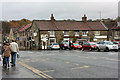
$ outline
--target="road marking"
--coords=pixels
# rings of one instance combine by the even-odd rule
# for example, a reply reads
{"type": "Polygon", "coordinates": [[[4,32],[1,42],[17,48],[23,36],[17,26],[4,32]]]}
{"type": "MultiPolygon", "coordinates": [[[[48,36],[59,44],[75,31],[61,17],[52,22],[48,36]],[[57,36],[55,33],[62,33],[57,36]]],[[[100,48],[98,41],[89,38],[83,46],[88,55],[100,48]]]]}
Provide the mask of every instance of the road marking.
{"type": "Polygon", "coordinates": [[[80,64],[75,64],[77,66],[80,64]]]}
{"type": "Polygon", "coordinates": [[[44,78],[48,80],[52,80],[50,79],[55,80],[57,80],[52,77],[48,75],[43,72],[36,69],[25,64],[21,62],[17,61],[16,60],[17,63],[25,67],[33,72],[37,74],[43,78],[44,78]]]}
{"type": "Polygon", "coordinates": [[[82,67],[76,67],[72,68],[72,70],[75,69],[87,68],[90,66],[84,66],[82,67]]]}
{"type": "Polygon", "coordinates": [[[54,72],[56,70],[48,70],[46,71],[41,71],[44,72],[54,72]]]}
{"type": "Polygon", "coordinates": [[[71,62],[66,62],[64,63],[69,64],[71,62]]]}

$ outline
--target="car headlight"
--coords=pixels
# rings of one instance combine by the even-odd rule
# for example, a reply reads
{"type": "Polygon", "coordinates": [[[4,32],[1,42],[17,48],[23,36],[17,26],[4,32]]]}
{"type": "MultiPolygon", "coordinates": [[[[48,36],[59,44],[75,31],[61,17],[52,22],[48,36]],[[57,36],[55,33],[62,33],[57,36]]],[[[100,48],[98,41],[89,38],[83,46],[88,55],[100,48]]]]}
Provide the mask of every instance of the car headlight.
{"type": "Polygon", "coordinates": [[[90,46],[93,48],[94,48],[94,46],[90,46]]]}

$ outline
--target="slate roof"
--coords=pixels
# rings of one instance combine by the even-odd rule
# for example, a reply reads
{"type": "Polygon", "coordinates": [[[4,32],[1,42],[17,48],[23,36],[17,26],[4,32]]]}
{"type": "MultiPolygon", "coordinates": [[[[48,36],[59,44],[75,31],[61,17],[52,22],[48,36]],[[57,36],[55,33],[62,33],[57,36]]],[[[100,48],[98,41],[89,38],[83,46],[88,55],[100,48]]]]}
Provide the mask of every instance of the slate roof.
{"type": "Polygon", "coordinates": [[[31,23],[29,24],[25,25],[27,26],[23,26],[16,28],[12,28],[12,29],[14,33],[21,32],[25,31],[27,29],[33,24],[31,23]]]}
{"type": "Polygon", "coordinates": [[[18,30],[20,31],[18,32],[20,32],[24,31],[30,27],[32,23],[28,24],[22,28],[18,30]]]}
{"type": "Polygon", "coordinates": [[[51,30],[108,30],[108,28],[101,22],[89,22],[75,21],[59,21],[55,20],[57,21],[45,20],[34,20],[33,23],[35,23],[36,26],[41,30],[48,30],[46,31],[51,30]]]}
{"type": "Polygon", "coordinates": [[[119,23],[116,27],[115,25],[112,29],[113,30],[120,30],[120,25],[119,27],[120,23],[120,21],[117,23],[119,23]]]}

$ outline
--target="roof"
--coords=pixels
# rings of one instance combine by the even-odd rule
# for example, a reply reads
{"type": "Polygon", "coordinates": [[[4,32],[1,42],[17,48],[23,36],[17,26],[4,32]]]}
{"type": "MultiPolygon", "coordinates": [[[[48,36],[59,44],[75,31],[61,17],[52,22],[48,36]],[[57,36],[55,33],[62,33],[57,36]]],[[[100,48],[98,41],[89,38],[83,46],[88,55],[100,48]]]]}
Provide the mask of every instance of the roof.
{"type": "Polygon", "coordinates": [[[12,28],[14,33],[21,32],[22,32],[29,28],[32,24],[31,23],[29,24],[25,25],[27,26],[23,26],[16,28],[12,28]]]}
{"type": "Polygon", "coordinates": [[[30,24],[28,24],[19,30],[19,32],[25,31],[27,29],[31,26],[31,22],[30,24]]]}
{"type": "Polygon", "coordinates": [[[13,32],[17,31],[18,30],[18,26],[17,28],[12,28],[13,32]]]}
{"type": "Polygon", "coordinates": [[[119,21],[117,26],[115,26],[111,29],[114,30],[120,30],[120,21],[119,21]]]}
{"type": "Polygon", "coordinates": [[[34,20],[33,23],[35,23],[36,26],[41,30],[108,30],[108,28],[101,22],[90,22],[76,21],[59,21],[55,20],[57,21],[45,20],[34,20]]]}
{"type": "Polygon", "coordinates": [[[113,27],[112,30],[120,30],[120,27],[113,27]]]}

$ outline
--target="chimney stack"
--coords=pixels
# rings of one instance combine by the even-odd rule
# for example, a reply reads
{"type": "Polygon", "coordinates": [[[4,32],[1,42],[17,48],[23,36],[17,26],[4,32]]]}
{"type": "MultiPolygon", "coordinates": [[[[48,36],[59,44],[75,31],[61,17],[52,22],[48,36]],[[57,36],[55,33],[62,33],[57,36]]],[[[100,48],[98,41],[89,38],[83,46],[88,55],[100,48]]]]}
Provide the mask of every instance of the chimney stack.
{"type": "Polygon", "coordinates": [[[87,20],[86,14],[85,13],[83,18],[82,16],[82,21],[86,22],[87,20]]]}
{"type": "Polygon", "coordinates": [[[51,21],[55,21],[53,14],[51,14],[51,21]]]}

